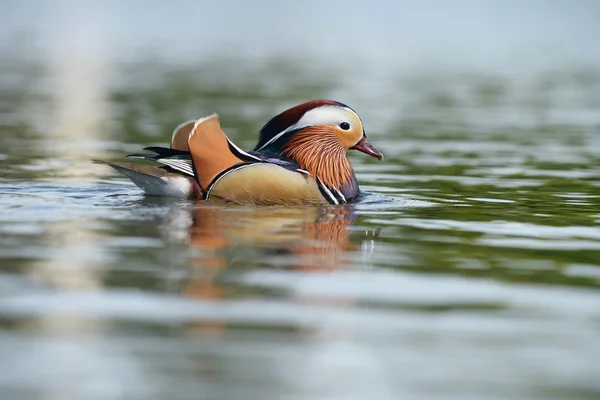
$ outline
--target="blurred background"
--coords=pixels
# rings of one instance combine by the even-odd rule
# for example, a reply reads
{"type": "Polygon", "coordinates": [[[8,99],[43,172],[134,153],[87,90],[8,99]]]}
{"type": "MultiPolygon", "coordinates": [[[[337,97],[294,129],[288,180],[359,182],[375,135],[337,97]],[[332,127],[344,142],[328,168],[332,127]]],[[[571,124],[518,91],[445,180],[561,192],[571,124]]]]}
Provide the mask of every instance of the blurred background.
{"type": "Polygon", "coordinates": [[[600,2],[592,0],[318,1],[172,1],[0,0],[0,354],[0,391],[3,399],[365,399],[591,399],[600,397],[600,96],[600,2]],[[89,159],[116,159],[149,145],[165,145],[179,122],[219,112],[225,132],[242,148],[253,148],[258,130],[269,118],[291,106],[316,98],[331,98],[348,104],[360,114],[372,143],[387,156],[383,163],[350,154],[365,198],[349,207],[301,208],[218,206],[199,201],[149,198],[123,177],[89,159]]]}

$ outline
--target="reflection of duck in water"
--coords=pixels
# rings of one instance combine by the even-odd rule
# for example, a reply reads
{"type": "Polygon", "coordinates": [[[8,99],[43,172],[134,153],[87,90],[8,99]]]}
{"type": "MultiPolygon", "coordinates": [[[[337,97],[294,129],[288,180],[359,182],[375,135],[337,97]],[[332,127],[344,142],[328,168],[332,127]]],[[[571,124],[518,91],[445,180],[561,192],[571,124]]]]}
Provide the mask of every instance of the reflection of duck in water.
{"type": "MultiPolygon", "coordinates": [[[[189,230],[190,243],[194,250],[201,250],[198,254],[211,256],[229,248],[236,247],[238,254],[245,252],[258,251],[253,259],[259,260],[256,265],[270,264],[275,267],[298,268],[307,268],[311,265],[315,268],[329,269],[339,267],[345,250],[357,249],[357,245],[351,242],[349,229],[356,217],[350,208],[322,208],[314,207],[292,208],[222,208],[201,206],[191,211],[193,223],[189,230]],[[276,258],[279,255],[286,255],[285,260],[276,258]]],[[[205,260],[200,260],[199,266],[205,266],[205,260]]]]}
{"type": "Polygon", "coordinates": [[[242,204],[287,205],[314,205],[343,204],[357,197],[359,193],[358,184],[351,164],[346,155],[348,150],[354,149],[380,159],[384,158],[368,141],[359,116],[349,107],[341,103],[328,100],[315,100],[297,106],[283,112],[272,119],[261,129],[258,144],[253,152],[245,152],[230,141],[222,130],[217,114],[182,124],[174,132],[170,148],[152,147],[147,149],[156,154],[135,154],[130,156],[154,161],[166,165],[161,167],[100,161],[113,167],[127,176],[137,185],[149,194],[219,199],[242,204]]]}
{"type": "MultiPolygon", "coordinates": [[[[201,203],[191,210],[177,210],[177,212],[190,212],[191,222],[187,230],[192,259],[193,273],[182,289],[182,294],[187,297],[212,301],[232,297],[228,290],[238,291],[254,290],[241,288],[234,284],[224,284],[219,278],[231,266],[235,275],[235,265],[241,261],[244,268],[281,268],[299,271],[327,271],[344,268],[346,255],[362,250],[362,244],[373,239],[376,233],[351,229],[357,217],[351,206],[337,207],[225,207],[201,203]]],[[[206,320],[189,325],[189,329],[203,337],[220,336],[228,322],[221,320],[206,320]]],[[[301,301],[312,301],[315,299],[304,299],[301,301]]]]}
{"type": "MultiPolygon", "coordinates": [[[[346,253],[359,250],[365,238],[373,239],[372,232],[365,232],[362,237],[357,235],[352,237],[350,229],[357,217],[350,207],[330,208],[307,207],[303,208],[230,208],[201,205],[191,211],[192,223],[188,230],[194,265],[198,269],[199,277],[208,277],[211,282],[212,277],[243,257],[245,265],[253,267],[270,267],[300,270],[329,270],[343,268],[346,253]]],[[[212,289],[203,293],[208,296],[212,289]]]]}

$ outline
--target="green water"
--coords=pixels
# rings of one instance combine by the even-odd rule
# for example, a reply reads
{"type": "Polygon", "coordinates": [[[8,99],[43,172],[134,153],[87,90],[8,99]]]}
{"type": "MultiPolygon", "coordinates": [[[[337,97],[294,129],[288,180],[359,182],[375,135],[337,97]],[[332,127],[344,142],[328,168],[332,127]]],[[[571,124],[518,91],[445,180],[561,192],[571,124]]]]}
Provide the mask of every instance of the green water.
{"type": "Polygon", "coordinates": [[[0,387],[6,398],[149,399],[289,398],[592,399],[600,397],[600,76],[593,68],[549,69],[535,74],[486,73],[460,70],[389,71],[379,76],[360,69],[340,71],[324,66],[306,72],[294,60],[278,59],[245,66],[243,72],[229,60],[215,60],[190,67],[176,67],[155,59],[118,66],[107,76],[78,80],[69,74],[54,76],[38,63],[4,60],[0,131],[0,387]],[[351,105],[361,115],[371,142],[386,155],[384,162],[350,154],[365,199],[348,207],[300,208],[218,206],[195,201],[146,197],[125,178],[106,167],[89,163],[92,158],[116,159],[150,144],[165,145],[178,122],[218,112],[225,130],[241,148],[253,148],[258,130],[267,119],[289,106],[314,98],[332,98],[351,105]]]}

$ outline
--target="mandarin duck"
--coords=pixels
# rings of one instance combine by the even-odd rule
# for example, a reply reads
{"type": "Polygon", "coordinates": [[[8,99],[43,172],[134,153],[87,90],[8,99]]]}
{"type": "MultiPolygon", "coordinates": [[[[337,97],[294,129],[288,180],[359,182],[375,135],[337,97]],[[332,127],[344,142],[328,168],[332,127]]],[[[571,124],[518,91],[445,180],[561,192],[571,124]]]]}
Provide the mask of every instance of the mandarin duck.
{"type": "Polygon", "coordinates": [[[360,193],[358,183],[351,164],[346,154],[349,149],[357,150],[381,160],[384,156],[369,143],[360,118],[356,112],[345,104],[329,100],[312,100],[284,111],[267,122],[260,131],[258,143],[253,151],[243,151],[230,140],[221,128],[218,114],[180,124],[173,133],[170,147],[148,147],[144,149],[153,153],[131,154],[125,157],[145,159],[159,163],[161,167],[146,165],[93,160],[97,163],[107,164],[128,177],[147,194],[198,198],[244,204],[269,205],[334,205],[346,203],[356,198],[360,193]]]}

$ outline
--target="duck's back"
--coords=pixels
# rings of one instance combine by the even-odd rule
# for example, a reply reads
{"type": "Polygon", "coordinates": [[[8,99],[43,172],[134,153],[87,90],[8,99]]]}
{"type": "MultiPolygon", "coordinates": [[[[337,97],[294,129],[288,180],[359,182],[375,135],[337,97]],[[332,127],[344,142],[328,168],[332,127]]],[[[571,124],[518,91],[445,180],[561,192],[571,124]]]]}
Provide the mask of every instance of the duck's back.
{"type": "Polygon", "coordinates": [[[221,128],[219,123],[218,116],[214,115],[196,123],[188,142],[198,180],[201,186],[205,191],[205,199],[215,197],[239,204],[280,205],[324,205],[329,204],[323,196],[316,182],[308,172],[300,170],[296,163],[285,160],[271,160],[267,157],[242,151],[229,140],[221,128]]]}

